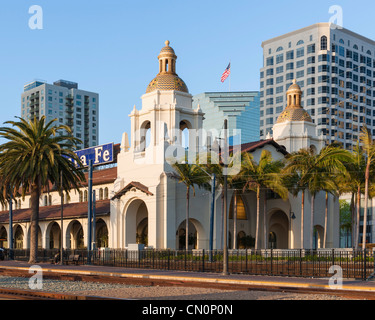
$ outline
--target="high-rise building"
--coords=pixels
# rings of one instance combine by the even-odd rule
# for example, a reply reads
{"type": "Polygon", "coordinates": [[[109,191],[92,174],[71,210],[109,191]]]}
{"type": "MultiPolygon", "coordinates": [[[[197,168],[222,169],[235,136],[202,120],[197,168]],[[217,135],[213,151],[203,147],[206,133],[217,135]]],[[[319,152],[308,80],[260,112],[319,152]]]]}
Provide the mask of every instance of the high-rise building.
{"type": "Polygon", "coordinates": [[[205,114],[203,122],[203,129],[208,130],[216,129],[218,133],[223,129],[224,119],[228,119],[228,125],[229,133],[231,133],[233,129],[241,130],[241,143],[245,143],[259,140],[259,91],[247,91],[245,92],[209,92],[198,94],[193,97],[193,108],[197,108],[198,104],[205,114]]]}
{"type": "Polygon", "coordinates": [[[65,124],[71,128],[74,136],[83,142],[77,146],[79,149],[91,147],[99,144],[99,95],[96,93],[78,89],[78,83],[62,80],[57,81],[52,84],[37,80],[24,85],[24,91],[21,96],[21,117],[25,119],[30,119],[35,117],[39,118],[44,115],[47,121],[57,118],[56,125],[65,124]]]}
{"type": "Polygon", "coordinates": [[[365,124],[375,134],[375,80],[375,41],[330,23],[320,23],[262,42],[264,64],[260,71],[260,139],[265,139],[268,133],[272,133],[272,128],[286,104],[286,92],[295,78],[303,93],[301,104],[317,125],[318,134],[325,138],[326,144],[335,141],[342,143],[345,148],[350,149],[358,142],[361,125],[365,124]]]}

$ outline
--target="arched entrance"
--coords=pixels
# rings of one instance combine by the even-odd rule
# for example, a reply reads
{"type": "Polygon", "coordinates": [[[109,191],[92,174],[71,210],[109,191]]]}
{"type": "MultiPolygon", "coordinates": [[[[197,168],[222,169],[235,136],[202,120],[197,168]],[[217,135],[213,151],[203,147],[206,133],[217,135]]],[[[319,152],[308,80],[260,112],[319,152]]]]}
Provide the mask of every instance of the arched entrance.
{"type": "Polygon", "coordinates": [[[268,248],[279,249],[288,249],[288,239],[289,221],[287,216],[282,210],[278,210],[271,214],[269,221],[268,236],[268,248]]]}
{"type": "Polygon", "coordinates": [[[4,248],[8,247],[8,237],[7,232],[4,226],[1,226],[0,231],[0,248],[4,248]]]}
{"type": "Polygon", "coordinates": [[[97,248],[101,248],[108,247],[108,229],[106,223],[102,220],[104,219],[99,219],[96,223],[96,246],[97,248]]]}
{"type": "MultiPolygon", "coordinates": [[[[179,226],[177,232],[177,246],[176,246],[178,250],[185,250],[186,248],[186,220],[184,220],[179,226]]],[[[198,236],[197,231],[193,222],[189,218],[189,223],[188,227],[189,231],[188,246],[188,250],[195,249],[197,249],[197,240],[198,236]]]]}
{"type": "Polygon", "coordinates": [[[15,233],[14,240],[15,238],[14,248],[17,249],[23,249],[24,247],[23,240],[24,242],[24,233],[22,228],[19,224],[15,229],[15,233]]]}
{"type": "MultiPolygon", "coordinates": [[[[187,250],[204,248],[208,243],[208,238],[202,225],[198,220],[194,219],[189,219],[189,226],[188,224],[189,232],[189,236],[188,240],[189,246],[187,250]]],[[[183,220],[180,224],[176,232],[176,248],[180,250],[186,250],[186,220],[183,220]]]]}
{"type": "Polygon", "coordinates": [[[74,220],[68,224],[67,230],[66,247],[72,249],[83,249],[84,247],[84,235],[83,228],[80,222],[76,220],[74,220]]]}
{"type": "Polygon", "coordinates": [[[130,244],[135,244],[135,243],[148,245],[148,211],[145,202],[139,199],[134,199],[129,205],[126,210],[125,215],[125,229],[126,231],[125,246],[128,246],[130,244]]]}
{"type": "Polygon", "coordinates": [[[314,228],[313,235],[313,249],[323,248],[324,229],[322,226],[318,225],[317,224],[314,228]]]}
{"type": "MultiPolygon", "coordinates": [[[[38,240],[37,238],[38,244],[38,249],[41,249],[43,247],[42,240],[42,234],[39,224],[38,226],[38,240]]],[[[31,247],[30,243],[31,235],[31,227],[30,227],[27,232],[27,238],[28,248],[30,248],[31,247]]]]}
{"type": "Polygon", "coordinates": [[[61,232],[60,227],[57,222],[53,222],[52,225],[51,223],[47,229],[47,233],[46,236],[48,237],[46,245],[47,245],[47,248],[52,249],[56,249],[60,248],[61,236],[61,232]]]}

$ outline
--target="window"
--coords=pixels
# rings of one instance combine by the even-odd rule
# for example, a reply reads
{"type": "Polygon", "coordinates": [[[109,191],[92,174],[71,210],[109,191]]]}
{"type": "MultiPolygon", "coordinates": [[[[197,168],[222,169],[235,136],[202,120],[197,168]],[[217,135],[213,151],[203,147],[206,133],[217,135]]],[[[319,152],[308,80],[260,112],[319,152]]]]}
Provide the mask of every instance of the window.
{"type": "Polygon", "coordinates": [[[319,49],[323,50],[327,50],[327,38],[326,36],[322,36],[321,39],[321,48],[319,49]]]}
{"type": "Polygon", "coordinates": [[[284,69],[284,67],[282,66],[280,66],[276,68],[276,74],[278,74],[283,73],[284,69]]]}
{"type": "Polygon", "coordinates": [[[312,45],[307,46],[307,54],[315,53],[315,44],[310,44],[312,45]]]}
{"type": "Polygon", "coordinates": [[[273,66],[274,62],[274,61],[273,57],[269,57],[271,58],[267,58],[266,61],[266,65],[269,66],[273,66]]]}
{"type": "Polygon", "coordinates": [[[300,70],[302,71],[298,71],[296,74],[296,78],[299,78],[304,77],[304,70],[300,70]]]}
{"type": "Polygon", "coordinates": [[[294,68],[294,64],[292,61],[291,63],[287,63],[286,66],[286,70],[293,70],[294,68]]]}
{"type": "Polygon", "coordinates": [[[276,64],[278,64],[283,63],[284,59],[284,55],[282,54],[278,54],[276,57],[276,64]]]}
{"type": "Polygon", "coordinates": [[[307,58],[307,64],[311,64],[315,63],[315,56],[311,56],[307,58]]]}
{"type": "Polygon", "coordinates": [[[281,46],[277,48],[276,52],[279,52],[283,50],[283,46],[282,48],[281,46]]]}
{"type": "Polygon", "coordinates": [[[304,48],[300,48],[296,50],[296,57],[299,58],[304,56],[304,48]]]}
{"type": "Polygon", "coordinates": [[[304,67],[304,60],[299,60],[301,61],[297,61],[296,66],[298,68],[304,67]]]}
{"type": "Polygon", "coordinates": [[[304,41],[303,40],[299,40],[297,43],[297,46],[300,45],[304,44],[304,41]]]}
{"type": "Polygon", "coordinates": [[[294,58],[294,52],[292,49],[290,52],[289,50],[286,54],[286,60],[293,60],[294,58]]]}

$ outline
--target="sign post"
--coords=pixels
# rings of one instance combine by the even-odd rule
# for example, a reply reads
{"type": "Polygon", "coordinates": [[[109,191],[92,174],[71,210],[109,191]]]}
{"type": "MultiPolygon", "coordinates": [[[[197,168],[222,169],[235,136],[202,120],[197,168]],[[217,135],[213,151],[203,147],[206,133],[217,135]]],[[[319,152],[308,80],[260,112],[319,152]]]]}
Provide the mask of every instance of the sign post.
{"type": "Polygon", "coordinates": [[[91,251],[92,231],[92,186],[93,166],[93,160],[89,160],[89,168],[88,189],[88,222],[87,220],[88,225],[87,230],[88,230],[87,235],[88,233],[87,246],[88,252],[87,263],[91,265],[91,251]]]}

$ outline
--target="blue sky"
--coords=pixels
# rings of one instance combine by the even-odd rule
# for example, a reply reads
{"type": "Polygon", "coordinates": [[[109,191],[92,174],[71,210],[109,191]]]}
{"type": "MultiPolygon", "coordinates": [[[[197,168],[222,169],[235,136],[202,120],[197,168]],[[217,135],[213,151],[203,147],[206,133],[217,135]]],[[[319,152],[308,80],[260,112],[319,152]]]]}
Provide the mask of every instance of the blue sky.
{"type": "Polygon", "coordinates": [[[343,1],[316,0],[312,1],[271,0],[267,1],[234,0],[230,1],[192,0],[161,0],[157,1],[141,0],[136,1],[120,0],[66,0],[62,1],[50,0],[0,0],[0,35],[1,39],[0,62],[0,124],[20,115],[20,97],[24,84],[35,79],[43,79],[49,83],[61,79],[78,82],[81,89],[98,92],[100,96],[100,143],[120,142],[122,133],[130,130],[130,120],[128,116],[135,104],[140,110],[142,97],[148,84],[158,72],[157,56],[164,45],[165,40],[169,40],[177,55],[177,73],[186,83],[192,95],[208,91],[228,91],[228,83],[221,84],[220,77],[231,59],[231,87],[232,91],[259,90],[259,70],[262,66],[262,41],[269,39],[318,22],[328,22],[332,15],[328,12],[331,5],[340,5],[343,10],[343,27],[375,40],[374,15],[375,4],[373,0],[343,1]],[[31,30],[28,24],[31,16],[28,12],[31,5],[40,5],[43,10],[43,30],[31,30]]]}

